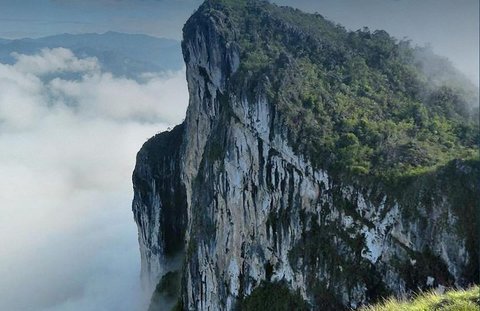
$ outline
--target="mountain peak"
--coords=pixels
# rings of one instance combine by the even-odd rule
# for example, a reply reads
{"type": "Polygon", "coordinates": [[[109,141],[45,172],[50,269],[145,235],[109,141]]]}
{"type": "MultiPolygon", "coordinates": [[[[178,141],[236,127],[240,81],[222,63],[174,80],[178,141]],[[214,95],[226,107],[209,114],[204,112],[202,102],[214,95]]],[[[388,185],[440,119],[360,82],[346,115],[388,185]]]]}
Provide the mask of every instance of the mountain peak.
{"type": "Polygon", "coordinates": [[[259,310],[268,308],[347,310],[393,295],[398,296],[438,286],[465,286],[478,278],[476,220],[475,208],[480,196],[476,177],[480,169],[478,158],[478,118],[472,117],[469,96],[462,85],[440,84],[423,68],[416,49],[382,31],[363,30],[350,32],[316,14],[310,14],[260,1],[208,1],[186,22],[182,44],[190,95],[186,119],[180,127],[152,138],[139,153],[134,174],[135,192],[133,207],[139,230],[143,277],[153,282],[160,280],[166,267],[182,267],[178,275],[183,281],[177,308],[185,310],[259,310]],[[170,242],[185,240],[173,250],[170,242]],[[180,253],[184,259],[181,265],[174,262],[180,253]]]}
{"type": "MultiPolygon", "coordinates": [[[[291,129],[292,143],[297,152],[303,153],[315,163],[317,167],[357,174],[394,175],[433,169],[455,158],[468,158],[478,156],[475,134],[478,130],[478,123],[472,112],[476,96],[470,94],[467,86],[460,83],[438,86],[425,70],[424,61],[415,57],[417,49],[410,46],[408,42],[396,40],[383,30],[371,32],[367,29],[350,32],[316,14],[307,14],[295,9],[277,6],[264,1],[244,1],[212,0],[206,2],[186,25],[185,40],[191,35],[197,35],[200,25],[210,25],[229,45],[237,46],[240,51],[240,66],[235,78],[240,86],[247,79],[254,82],[269,81],[269,98],[283,114],[285,124],[291,129]]],[[[430,56],[442,64],[443,74],[453,77],[451,64],[430,53],[430,56]]]]}

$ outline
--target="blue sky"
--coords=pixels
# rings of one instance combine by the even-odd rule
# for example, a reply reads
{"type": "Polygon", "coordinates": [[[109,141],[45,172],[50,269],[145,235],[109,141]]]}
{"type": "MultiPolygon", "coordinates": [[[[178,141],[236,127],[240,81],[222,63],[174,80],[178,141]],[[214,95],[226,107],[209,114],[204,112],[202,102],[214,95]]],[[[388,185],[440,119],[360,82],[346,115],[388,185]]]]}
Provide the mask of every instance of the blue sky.
{"type": "MultiPolygon", "coordinates": [[[[479,51],[479,0],[300,0],[272,0],[278,4],[295,6],[307,11],[316,12],[353,30],[366,26],[372,29],[384,29],[398,38],[408,37],[418,44],[430,43],[436,52],[451,59],[455,65],[469,76],[473,81],[478,83],[479,51]]],[[[115,31],[133,33],[142,33],[162,37],[181,39],[182,26],[191,13],[199,6],[202,0],[20,0],[0,0],[0,38],[38,37],[66,32],[75,33],[115,31]]]]}
{"type": "Polygon", "coordinates": [[[201,2],[197,0],[175,0],[171,1],[141,0],[83,0],[0,0],[0,38],[37,37],[66,32],[70,33],[101,32],[112,30],[123,32],[143,33],[163,37],[175,38],[179,39],[181,34],[181,25],[201,2]]]}

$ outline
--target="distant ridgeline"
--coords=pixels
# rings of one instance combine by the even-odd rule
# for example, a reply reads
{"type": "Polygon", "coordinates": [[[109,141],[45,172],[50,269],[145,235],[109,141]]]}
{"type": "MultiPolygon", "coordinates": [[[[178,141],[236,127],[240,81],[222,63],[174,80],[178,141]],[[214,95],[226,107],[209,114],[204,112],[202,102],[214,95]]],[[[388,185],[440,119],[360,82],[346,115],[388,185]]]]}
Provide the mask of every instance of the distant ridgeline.
{"type": "Polygon", "coordinates": [[[189,85],[190,101],[185,121],[173,130],[154,136],[140,149],[133,178],[135,194],[132,209],[138,225],[143,278],[155,286],[162,277],[155,295],[167,297],[176,310],[304,310],[339,310],[360,307],[387,297],[414,293],[420,289],[467,286],[478,281],[478,218],[480,161],[478,152],[479,132],[478,92],[475,87],[447,61],[425,48],[413,48],[408,42],[396,40],[383,31],[371,32],[367,29],[350,32],[316,14],[311,14],[261,1],[207,0],[186,23],[182,45],[189,85]],[[178,296],[162,293],[168,284],[181,285],[178,296]],[[183,261],[179,270],[167,272],[180,255],[183,261]]]}
{"type": "Polygon", "coordinates": [[[103,34],[64,34],[34,39],[29,38],[12,40],[0,39],[0,63],[12,64],[16,59],[10,54],[15,53],[31,55],[37,53],[42,49],[63,47],[72,50],[77,57],[96,57],[102,65],[102,69],[115,75],[138,79],[141,74],[180,70],[184,64],[181,55],[180,42],[173,40],[160,38],[144,35],[108,32],[103,34]]]}

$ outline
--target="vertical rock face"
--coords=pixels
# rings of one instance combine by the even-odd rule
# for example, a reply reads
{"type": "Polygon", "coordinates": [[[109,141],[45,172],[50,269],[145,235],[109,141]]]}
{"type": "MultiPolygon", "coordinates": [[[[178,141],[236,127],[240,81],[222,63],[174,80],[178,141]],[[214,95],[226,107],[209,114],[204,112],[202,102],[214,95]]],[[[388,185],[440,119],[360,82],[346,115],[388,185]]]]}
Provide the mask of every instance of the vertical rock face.
{"type": "MultiPolygon", "coordinates": [[[[421,288],[444,286],[466,286],[478,277],[475,207],[479,199],[478,185],[474,182],[478,172],[478,161],[454,161],[433,172],[409,179],[399,189],[390,190],[380,181],[351,178],[346,180],[324,168],[313,165],[308,156],[294,149],[289,129],[283,121],[284,117],[269,95],[269,79],[265,78],[259,83],[249,83],[248,77],[240,83],[234,78],[242,64],[241,49],[228,12],[216,9],[220,1],[208,1],[190,19],[185,26],[183,47],[190,95],[190,101],[185,122],[171,131],[157,135],[146,143],[139,153],[133,178],[135,194],[133,205],[135,220],[138,225],[143,278],[153,286],[179,254],[183,254],[181,304],[185,310],[232,310],[263,282],[285,282],[291,290],[298,290],[315,311],[322,308],[334,310],[344,307],[355,307],[390,294],[400,295],[421,288]]],[[[285,26],[295,35],[298,30],[285,26]]]]}
{"type": "Polygon", "coordinates": [[[133,175],[134,193],[133,207],[134,217],[138,227],[142,267],[141,271],[143,284],[146,288],[153,289],[162,274],[171,269],[177,258],[178,253],[182,251],[187,222],[187,217],[185,187],[180,178],[179,171],[181,166],[180,149],[184,136],[184,125],[179,125],[170,132],[158,134],[147,142],[137,156],[137,164],[133,175]]]}

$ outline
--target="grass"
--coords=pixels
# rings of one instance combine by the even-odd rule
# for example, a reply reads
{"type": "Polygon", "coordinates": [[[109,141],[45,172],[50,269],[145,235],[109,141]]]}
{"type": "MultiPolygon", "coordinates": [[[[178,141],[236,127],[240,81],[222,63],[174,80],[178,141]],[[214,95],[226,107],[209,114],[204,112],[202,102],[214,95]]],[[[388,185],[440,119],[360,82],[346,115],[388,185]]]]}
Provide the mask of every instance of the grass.
{"type": "Polygon", "coordinates": [[[392,298],[386,300],[382,303],[377,305],[365,307],[360,311],[427,311],[431,310],[442,311],[471,311],[480,310],[480,287],[476,286],[468,290],[455,290],[449,291],[443,294],[439,294],[435,292],[428,292],[420,294],[411,301],[399,300],[392,298]]]}

